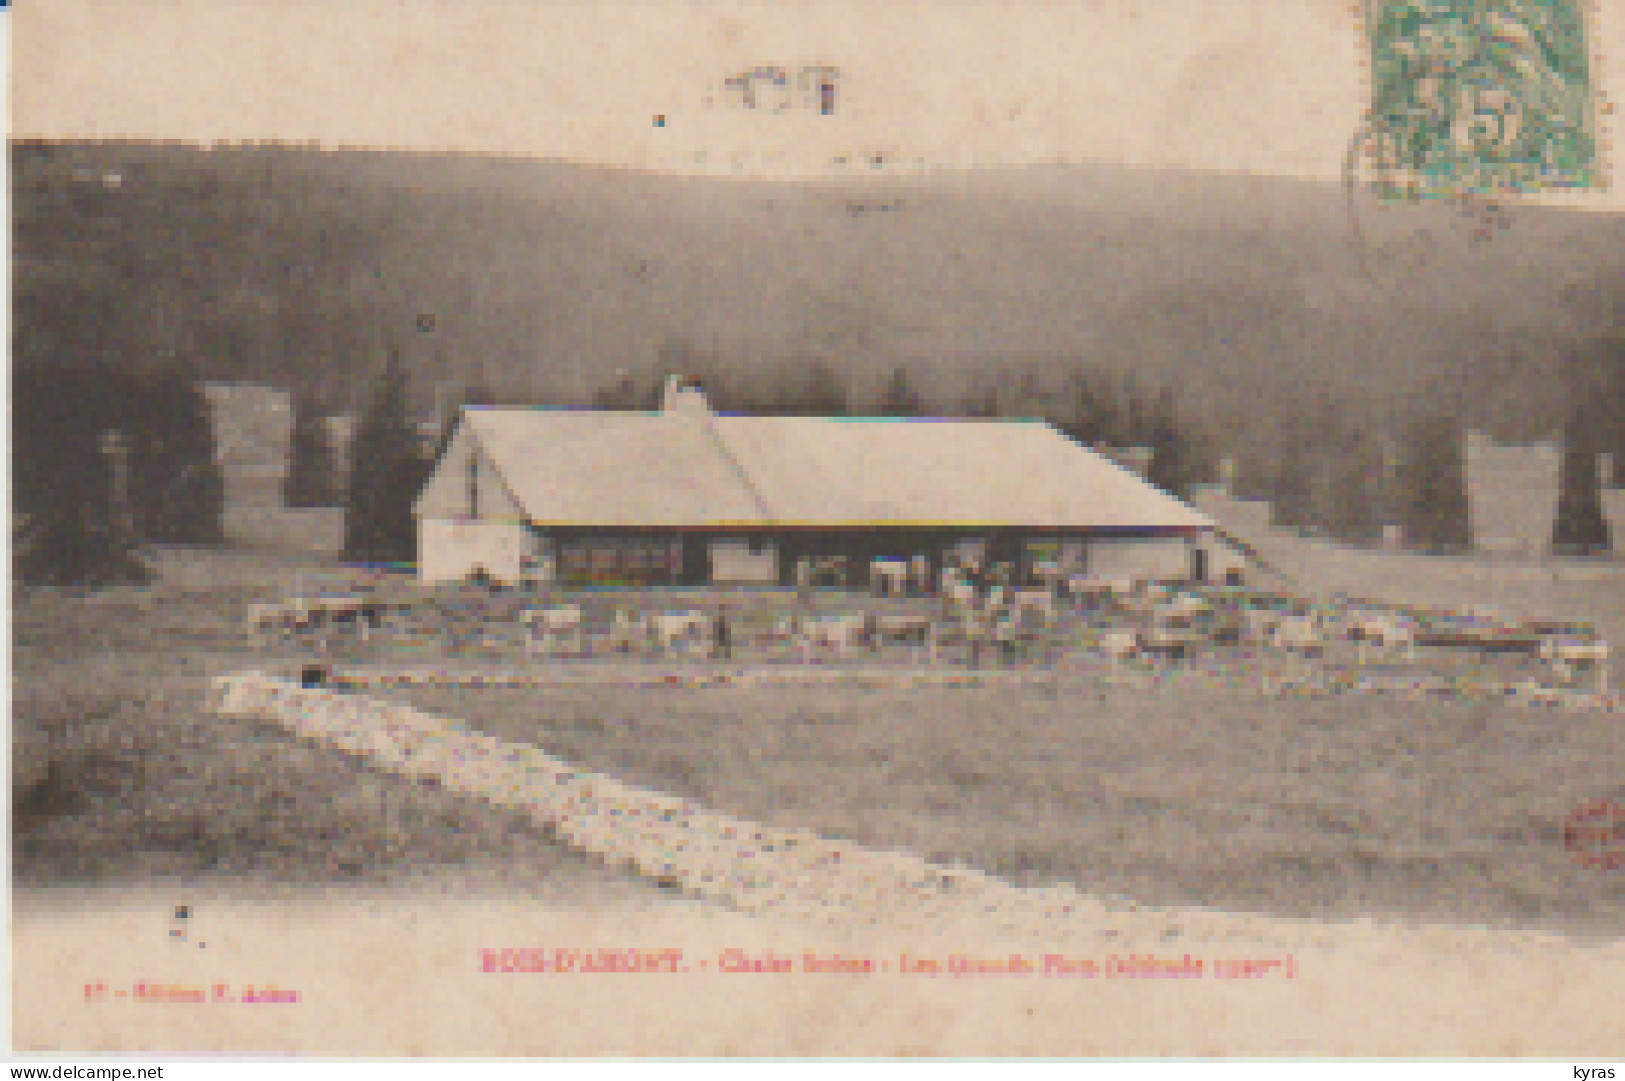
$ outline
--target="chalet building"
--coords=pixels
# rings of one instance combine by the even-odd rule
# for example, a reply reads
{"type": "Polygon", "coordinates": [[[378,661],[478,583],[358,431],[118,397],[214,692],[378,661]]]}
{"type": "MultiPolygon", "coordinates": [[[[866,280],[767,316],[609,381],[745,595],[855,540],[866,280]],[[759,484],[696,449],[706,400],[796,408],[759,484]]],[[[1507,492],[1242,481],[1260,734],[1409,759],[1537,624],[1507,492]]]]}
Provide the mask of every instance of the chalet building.
{"type": "Polygon", "coordinates": [[[1060,559],[1077,569],[1108,575],[1206,576],[1213,539],[1213,520],[1040,421],[761,417],[715,414],[700,389],[673,377],[659,411],[642,413],[551,409],[468,408],[414,509],[419,527],[419,575],[426,582],[456,581],[482,570],[496,581],[698,585],[714,583],[789,585],[801,559],[845,570],[844,584],[863,585],[872,558],[928,556],[934,570],[954,551],[977,551],[988,561],[1009,561],[1023,576],[1040,559],[1060,559]]]}

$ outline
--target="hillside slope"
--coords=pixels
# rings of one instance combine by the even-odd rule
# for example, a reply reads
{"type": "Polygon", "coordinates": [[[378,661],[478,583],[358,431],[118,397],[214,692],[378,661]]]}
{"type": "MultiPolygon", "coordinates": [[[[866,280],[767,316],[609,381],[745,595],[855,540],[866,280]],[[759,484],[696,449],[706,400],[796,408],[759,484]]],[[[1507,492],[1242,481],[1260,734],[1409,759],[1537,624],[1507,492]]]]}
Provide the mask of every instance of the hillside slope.
{"type": "Polygon", "coordinates": [[[195,355],[211,378],[259,378],[319,389],[343,408],[362,398],[389,340],[403,348],[425,398],[436,380],[481,376],[504,392],[582,397],[621,365],[652,374],[660,348],[682,342],[739,366],[774,358],[828,357],[870,394],[894,362],[915,366],[938,404],[956,400],[971,364],[1035,362],[1051,377],[1078,360],[1114,365],[1180,384],[1199,410],[1247,416],[1272,390],[1315,383],[1364,408],[1393,409],[1431,386],[1461,394],[1468,419],[1510,437],[1539,437],[1561,422],[1564,351],[1618,325],[1625,277],[1625,217],[1521,208],[1492,242],[1474,242],[1455,207],[1364,208],[1358,244],[1339,188],[1299,181],[1093,166],[1063,166],[805,183],[662,177],[579,165],[470,157],[264,149],[218,150],[108,143],[16,147],[18,361],[46,360],[64,350],[195,355]],[[121,176],[116,186],[73,180],[74,171],[121,176]]]}

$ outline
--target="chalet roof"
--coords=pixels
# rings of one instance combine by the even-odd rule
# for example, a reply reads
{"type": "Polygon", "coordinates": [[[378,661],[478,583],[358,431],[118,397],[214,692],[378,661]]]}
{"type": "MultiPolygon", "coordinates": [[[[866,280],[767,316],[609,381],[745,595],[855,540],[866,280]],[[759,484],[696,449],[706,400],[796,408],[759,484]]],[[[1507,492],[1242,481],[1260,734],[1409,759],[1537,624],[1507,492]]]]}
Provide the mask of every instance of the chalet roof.
{"type": "Polygon", "coordinates": [[[473,438],[531,520],[541,524],[593,526],[1013,526],[1135,530],[1212,528],[1211,519],[1043,422],[728,416],[691,408],[653,413],[472,408],[465,411],[463,436],[473,438]]]}
{"type": "Polygon", "coordinates": [[[768,517],[767,509],[733,471],[704,427],[672,415],[597,411],[482,409],[470,408],[464,414],[466,426],[527,515],[538,523],[628,526],[697,527],[735,523],[758,524],[768,517]]]}
{"type": "Polygon", "coordinates": [[[719,441],[764,494],[777,523],[800,525],[841,524],[1000,525],[1109,528],[1204,527],[1212,524],[1205,516],[1042,422],[938,420],[717,417],[712,424],[719,441]]]}

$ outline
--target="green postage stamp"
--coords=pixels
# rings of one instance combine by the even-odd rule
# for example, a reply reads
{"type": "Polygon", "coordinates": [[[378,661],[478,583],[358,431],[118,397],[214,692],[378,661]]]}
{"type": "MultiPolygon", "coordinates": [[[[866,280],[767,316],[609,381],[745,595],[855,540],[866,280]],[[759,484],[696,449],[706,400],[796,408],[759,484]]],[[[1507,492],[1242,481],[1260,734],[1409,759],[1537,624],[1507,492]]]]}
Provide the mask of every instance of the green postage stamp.
{"type": "Polygon", "coordinates": [[[1598,189],[1607,186],[1600,121],[1605,108],[1594,89],[1598,74],[1587,31],[1583,0],[1365,0],[1363,13],[1370,56],[1370,104],[1365,120],[1350,149],[1350,168],[1358,168],[1385,200],[1434,196],[1598,189]]]}

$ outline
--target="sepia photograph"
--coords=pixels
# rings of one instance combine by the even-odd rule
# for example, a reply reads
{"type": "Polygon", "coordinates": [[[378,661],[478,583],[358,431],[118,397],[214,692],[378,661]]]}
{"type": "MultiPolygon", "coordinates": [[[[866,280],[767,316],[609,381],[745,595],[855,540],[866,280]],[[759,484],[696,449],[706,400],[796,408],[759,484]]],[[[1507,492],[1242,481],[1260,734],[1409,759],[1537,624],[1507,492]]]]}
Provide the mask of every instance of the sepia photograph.
{"type": "Polygon", "coordinates": [[[10,11],[10,1053],[15,1060],[212,1058],[1539,1059],[1610,1062],[1625,1048],[1625,501],[1625,203],[1613,176],[1625,8],[1584,0],[1104,0],[866,4],[853,0],[52,0],[10,11]]]}

